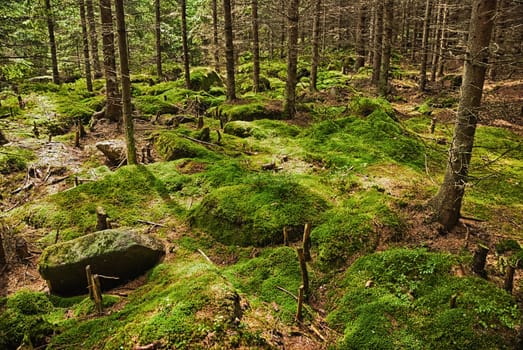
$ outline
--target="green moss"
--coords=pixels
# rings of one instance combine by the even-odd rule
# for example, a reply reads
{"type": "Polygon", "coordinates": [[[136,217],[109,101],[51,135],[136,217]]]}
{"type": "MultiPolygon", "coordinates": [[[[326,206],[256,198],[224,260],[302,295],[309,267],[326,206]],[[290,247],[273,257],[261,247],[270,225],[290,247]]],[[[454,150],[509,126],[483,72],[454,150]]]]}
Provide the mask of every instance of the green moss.
{"type": "Polygon", "coordinates": [[[226,244],[251,245],[264,246],[262,245],[281,243],[283,239],[283,227],[287,226],[296,239],[300,235],[305,222],[315,222],[319,219],[319,215],[327,208],[326,202],[319,196],[288,178],[280,176],[260,176],[254,178],[248,183],[218,188],[205,197],[201,204],[191,214],[192,221],[195,225],[208,232],[217,240],[226,244]]]}
{"type": "Polygon", "coordinates": [[[382,111],[391,118],[395,118],[395,114],[393,109],[389,102],[382,98],[356,97],[351,101],[351,102],[349,107],[354,114],[364,117],[369,115],[376,111],[382,111]]]}
{"type": "Polygon", "coordinates": [[[146,95],[144,96],[139,96],[133,99],[134,104],[136,109],[143,114],[147,115],[151,115],[173,113],[177,113],[180,109],[170,102],[164,100],[163,96],[150,96],[146,95]]]}
{"type": "Polygon", "coordinates": [[[176,132],[160,132],[155,140],[155,147],[160,156],[167,161],[184,158],[207,157],[212,156],[212,152],[203,146],[190,140],[183,138],[176,132]]]}
{"type": "Polygon", "coordinates": [[[459,278],[449,274],[451,265],[457,262],[457,258],[447,254],[431,253],[421,250],[394,249],[360,258],[347,270],[346,277],[342,284],[347,289],[335,304],[335,310],[327,317],[331,325],[344,329],[344,336],[339,344],[339,348],[348,349],[361,349],[375,347],[386,349],[408,348],[425,349],[493,349],[509,349],[516,336],[514,328],[518,324],[519,314],[517,306],[508,294],[479,278],[459,278]],[[456,308],[449,308],[450,299],[454,294],[456,298],[456,308]],[[368,280],[374,281],[370,288],[364,287],[368,280]]]}
{"type": "Polygon", "coordinates": [[[23,148],[12,146],[3,146],[0,152],[0,174],[7,174],[19,171],[25,170],[28,162],[34,158],[34,154],[30,150],[23,148]]]}
{"type": "Polygon", "coordinates": [[[269,101],[252,100],[254,101],[243,101],[242,103],[228,104],[224,104],[219,107],[221,114],[230,121],[242,120],[243,121],[251,121],[259,119],[283,119],[282,107],[269,101]]]}
{"type": "Polygon", "coordinates": [[[224,85],[219,75],[213,70],[208,68],[201,67],[191,69],[190,78],[191,89],[195,90],[199,90],[208,91],[212,86],[216,86],[220,87],[224,85]]]}

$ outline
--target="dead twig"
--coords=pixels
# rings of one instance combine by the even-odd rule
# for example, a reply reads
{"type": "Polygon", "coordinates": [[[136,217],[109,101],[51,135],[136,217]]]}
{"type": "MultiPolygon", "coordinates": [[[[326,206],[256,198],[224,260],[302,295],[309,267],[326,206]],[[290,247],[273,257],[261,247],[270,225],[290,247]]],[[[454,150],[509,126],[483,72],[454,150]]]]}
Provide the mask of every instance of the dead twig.
{"type": "Polygon", "coordinates": [[[214,265],[213,261],[200,249],[197,249],[198,252],[210,263],[214,265]]]}
{"type": "Polygon", "coordinates": [[[165,227],[165,225],[158,223],[144,220],[138,219],[137,222],[142,223],[153,226],[165,227]]]}

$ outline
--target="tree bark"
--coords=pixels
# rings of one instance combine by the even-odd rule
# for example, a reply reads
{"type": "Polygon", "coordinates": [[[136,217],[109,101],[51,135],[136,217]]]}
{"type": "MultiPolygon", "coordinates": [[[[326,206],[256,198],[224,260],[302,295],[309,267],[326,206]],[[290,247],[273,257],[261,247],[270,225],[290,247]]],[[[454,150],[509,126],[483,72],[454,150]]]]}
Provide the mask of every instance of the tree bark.
{"type": "Polygon", "coordinates": [[[127,164],[132,165],[137,164],[136,148],[134,138],[134,130],[132,114],[131,97],[131,85],[129,67],[127,36],[123,0],[115,0],[118,37],[120,64],[122,91],[122,98],[123,120],[126,143],[127,164]]]}
{"type": "Polygon", "coordinates": [[[372,83],[377,86],[379,82],[380,72],[381,68],[382,54],[382,47],[383,25],[383,4],[381,0],[377,0],[375,6],[375,20],[376,22],[374,32],[374,37],[373,60],[373,64],[372,83]]]}
{"type": "Polygon", "coordinates": [[[443,7],[439,0],[437,0],[435,9],[437,12],[435,33],[432,54],[431,72],[430,81],[435,83],[436,78],[438,65],[440,57],[439,55],[440,39],[441,41],[442,29],[443,7]]]}
{"type": "Polygon", "coordinates": [[[392,47],[393,25],[393,14],[394,0],[386,0],[384,3],[383,13],[384,21],[384,32],[382,50],[382,65],[380,73],[379,90],[382,96],[388,95],[389,91],[389,77],[391,54],[392,47]]]}
{"type": "Polygon", "coordinates": [[[259,35],[258,10],[258,0],[252,0],[251,4],[252,6],[252,19],[253,41],[253,89],[255,93],[259,92],[260,86],[260,58],[259,35]]]}
{"type": "Polygon", "coordinates": [[[54,22],[51,4],[50,0],[45,0],[46,15],[48,31],[51,56],[52,66],[52,70],[53,82],[56,84],[60,84],[60,80],[58,68],[58,64],[56,44],[55,38],[54,27],[54,22]]]}
{"type": "Polygon", "coordinates": [[[473,4],[462,84],[461,93],[453,139],[450,147],[448,160],[444,179],[437,195],[430,201],[436,212],[437,219],[446,231],[451,230],[457,223],[459,219],[462,201],[468,178],[469,168],[478,116],[489,55],[489,46],[496,7],[496,0],[475,0],[473,4]]]}
{"type": "Polygon", "coordinates": [[[429,42],[430,24],[430,18],[432,10],[432,0],[426,0],[425,14],[424,18],[423,27],[422,48],[422,52],[420,74],[420,82],[419,87],[422,92],[426,90],[427,76],[427,69],[428,57],[429,45],[428,40],[429,42]]]}
{"type": "Polygon", "coordinates": [[[93,90],[91,72],[91,68],[89,50],[89,44],[87,28],[87,24],[85,6],[84,0],[77,0],[80,8],[80,13],[82,36],[83,47],[84,61],[84,65],[87,91],[92,92],[93,90]]]}
{"type": "Polygon", "coordinates": [[[438,63],[437,74],[438,79],[444,75],[445,57],[445,53],[444,51],[446,46],[447,32],[447,27],[448,9],[447,4],[444,4],[442,11],[443,16],[442,23],[441,34],[438,51],[439,61],[438,63]]]}
{"type": "Polygon", "coordinates": [[[6,256],[4,247],[3,243],[3,239],[2,232],[0,232],[0,269],[4,267],[6,264],[6,256]]]}
{"type": "Polygon", "coordinates": [[[225,50],[226,58],[227,94],[227,100],[232,101],[236,100],[235,85],[235,65],[234,56],[233,33],[233,29],[231,7],[231,0],[223,0],[224,14],[224,20],[225,42],[226,46],[225,50]]]}
{"type": "Polygon", "coordinates": [[[354,66],[354,69],[357,73],[359,69],[365,65],[365,57],[366,53],[365,48],[365,42],[366,20],[366,15],[367,7],[365,3],[362,3],[358,10],[358,18],[356,34],[356,51],[357,55],[354,66]]]}
{"type": "Polygon", "coordinates": [[[119,122],[121,117],[120,95],[119,94],[117,79],[114,40],[114,35],[112,17],[111,0],[100,0],[100,11],[102,27],[102,34],[104,66],[106,85],[106,100],[105,117],[114,122],[119,122]]]}
{"type": "Polygon", "coordinates": [[[186,4],[186,0],[181,0],[180,3],[181,10],[182,42],[183,52],[184,72],[185,86],[187,89],[191,89],[190,76],[190,62],[188,45],[187,30],[187,25],[186,4]]]}
{"type": "Polygon", "coordinates": [[[288,4],[288,10],[287,14],[288,24],[288,38],[287,67],[286,98],[284,108],[284,114],[290,119],[294,119],[296,112],[296,95],[297,73],[298,47],[297,47],[299,31],[298,29],[299,17],[299,0],[290,0],[288,4]]]}
{"type": "Polygon", "coordinates": [[[156,54],[156,64],[157,76],[161,78],[163,77],[162,63],[162,59],[161,36],[161,0],[155,0],[155,32],[156,54]]]}
{"type": "Polygon", "coordinates": [[[89,34],[91,49],[91,56],[93,65],[94,73],[94,78],[97,79],[101,78],[103,76],[100,63],[98,51],[98,34],[97,34],[95,17],[94,15],[93,0],[86,0],[87,19],[89,27],[89,34]]]}
{"type": "Polygon", "coordinates": [[[320,29],[321,10],[322,6],[322,0],[316,0],[315,5],[315,9],[313,22],[312,43],[312,60],[310,80],[310,91],[317,91],[317,80],[319,61],[320,29]]]}
{"type": "Polygon", "coordinates": [[[213,42],[214,48],[213,46],[214,63],[215,69],[218,73],[220,71],[219,50],[218,28],[218,19],[217,4],[217,0],[212,0],[212,14],[213,36],[213,42]]]}

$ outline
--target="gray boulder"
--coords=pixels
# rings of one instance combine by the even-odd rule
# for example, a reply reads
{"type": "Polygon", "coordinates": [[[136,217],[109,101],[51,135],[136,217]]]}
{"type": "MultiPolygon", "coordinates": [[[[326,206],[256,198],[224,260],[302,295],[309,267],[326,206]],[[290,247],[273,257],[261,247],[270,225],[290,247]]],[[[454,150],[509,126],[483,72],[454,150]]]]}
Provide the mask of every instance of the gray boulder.
{"type": "Polygon", "coordinates": [[[85,267],[90,264],[92,273],[106,276],[117,277],[118,279],[101,278],[101,285],[103,290],[107,290],[139,276],[159,262],[164,254],[164,247],[161,242],[150,236],[118,229],[112,229],[92,233],[73,240],[53,245],[45,249],[40,258],[38,266],[38,270],[41,275],[48,283],[51,293],[62,295],[76,295],[88,293],[85,267]]]}
{"type": "Polygon", "coordinates": [[[108,162],[113,165],[117,165],[124,161],[126,157],[126,146],[124,140],[107,140],[105,141],[101,141],[96,143],[96,148],[102,152],[106,157],[108,162]]]}

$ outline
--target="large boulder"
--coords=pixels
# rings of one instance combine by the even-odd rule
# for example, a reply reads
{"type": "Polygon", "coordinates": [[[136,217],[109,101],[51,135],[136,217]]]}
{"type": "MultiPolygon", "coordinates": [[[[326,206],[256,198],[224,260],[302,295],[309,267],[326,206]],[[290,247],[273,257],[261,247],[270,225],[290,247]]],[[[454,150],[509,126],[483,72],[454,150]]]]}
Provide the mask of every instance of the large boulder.
{"type": "Polygon", "coordinates": [[[92,273],[106,276],[117,277],[118,279],[101,278],[102,289],[108,289],[124,283],[142,274],[159,262],[164,254],[164,247],[161,242],[150,236],[118,229],[113,229],[92,233],[73,240],[53,245],[45,249],[41,256],[38,266],[38,271],[47,282],[52,293],[62,295],[75,295],[88,293],[85,267],[90,264],[92,273]]]}
{"type": "Polygon", "coordinates": [[[126,157],[126,146],[124,140],[107,140],[101,141],[96,143],[96,148],[102,152],[106,157],[108,162],[112,165],[117,165],[124,161],[126,157]]]}

